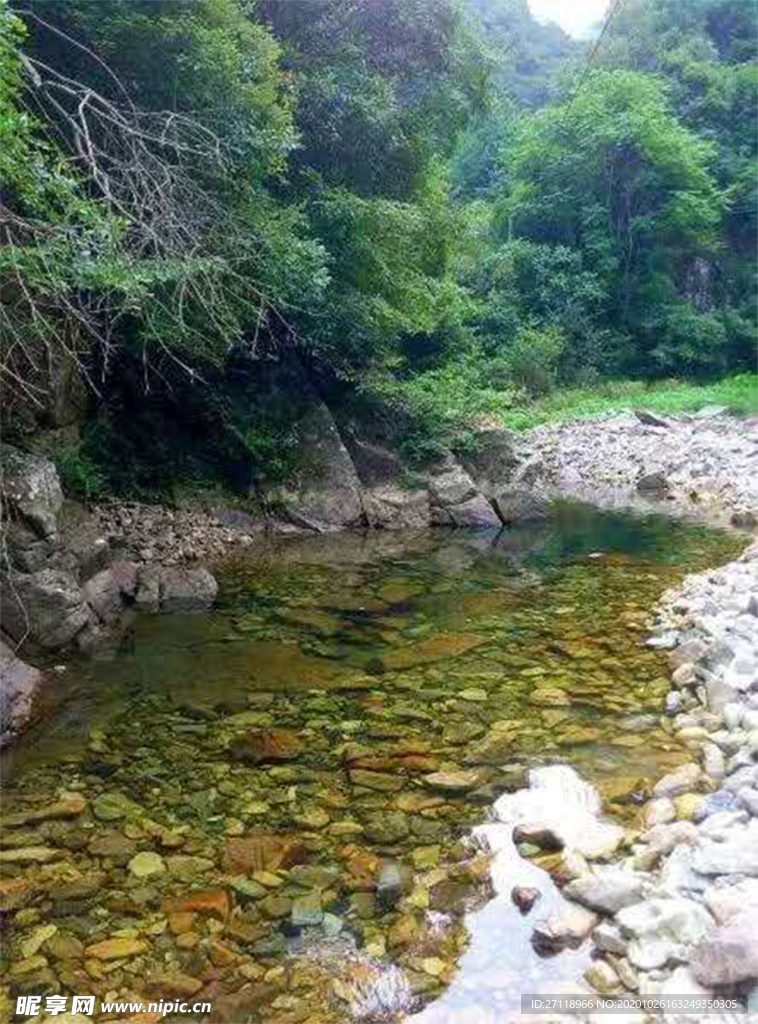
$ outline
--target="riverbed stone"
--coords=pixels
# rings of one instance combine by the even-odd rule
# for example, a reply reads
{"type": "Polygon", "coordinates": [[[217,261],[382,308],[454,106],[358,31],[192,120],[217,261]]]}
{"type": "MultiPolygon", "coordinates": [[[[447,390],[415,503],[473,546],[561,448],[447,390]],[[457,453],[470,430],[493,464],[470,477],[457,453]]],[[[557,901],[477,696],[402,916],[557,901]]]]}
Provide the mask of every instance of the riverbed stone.
{"type": "Polygon", "coordinates": [[[290,868],[307,860],[307,852],[303,843],[296,836],[252,835],[247,837],[231,838],[226,841],[222,858],[222,869],[229,874],[238,874],[251,875],[262,872],[271,872],[290,868]]]}
{"type": "Polygon", "coordinates": [[[714,930],[705,941],[693,953],[691,964],[694,975],[701,984],[710,986],[733,985],[758,979],[758,930],[754,911],[740,913],[726,924],[714,930]]]}
{"type": "Polygon", "coordinates": [[[713,923],[710,913],[700,904],[688,899],[671,899],[659,898],[644,901],[623,909],[616,915],[616,921],[623,935],[630,939],[628,957],[632,964],[642,970],[651,970],[663,966],[676,957],[681,957],[684,950],[706,937],[713,923]]]}
{"type": "Polygon", "coordinates": [[[600,950],[618,956],[626,956],[628,949],[628,940],[622,936],[620,929],[614,924],[608,921],[603,921],[592,933],[592,940],[595,946],[600,950]]]}
{"type": "Polygon", "coordinates": [[[279,729],[270,730],[250,730],[232,740],[229,749],[231,756],[236,760],[256,765],[286,762],[295,760],[301,755],[303,748],[302,743],[294,731],[279,729]]]}
{"type": "Polygon", "coordinates": [[[114,792],[99,795],[93,802],[93,812],[96,818],[103,821],[114,821],[124,818],[134,818],[143,814],[142,808],[122,793],[114,792]]]}
{"type": "Polygon", "coordinates": [[[381,792],[396,792],[404,788],[406,781],[403,777],[386,773],[363,769],[352,769],[348,773],[350,781],[354,785],[381,792]]]}
{"type": "Polygon", "coordinates": [[[488,781],[489,776],[485,772],[475,769],[470,770],[448,771],[442,771],[425,775],[422,781],[427,788],[453,794],[467,792],[476,788],[488,781]]]}
{"type": "Polygon", "coordinates": [[[564,896],[594,911],[607,915],[614,915],[620,910],[641,901],[645,880],[645,876],[616,868],[597,869],[592,873],[583,875],[569,882],[564,889],[564,896]]]}
{"type": "Polygon", "coordinates": [[[646,804],[643,813],[643,817],[646,827],[651,828],[659,824],[663,824],[671,822],[676,819],[676,808],[673,801],[668,797],[659,797],[646,804]]]}
{"type": "Polygon", "coordinates": [[[318,926],[323,920],[324,914],[321,893],[315,892],[296,899],[292,902],[291,917],[291,924],[297,928],[318,926]]]}
{"type": "Polygon", "coordinates": [[[580,945],[600,922],[600,916],[580,906],[569,906],[547,916],[535,924],[532,935],[532,941],[538,947],[555,950],[570,946],[580,945]]]}
{"type": "Polygon", "coordinates": [[[135,855],[129,863],[128,867],[131,873],[137,878],[146,878],[155,875],[166,873],[166,864],[163,859],[159,854],[147,851],[143,851],[135,855]]]}
{"type": "Polygon", "coordinates": [[[742,874],[758,878],[758,819],[752,819],[749,825],[742,828],[734,828],[720,841],[715,841],[704,836],[695,850],[693,857],[693,868],[701,875],[742,874]]]}
{"type": "Polygon", "coordinates": [[[86,956],[101,960],[126,959],[147,952],[149,946],[147,942],[136,938],[124,937],[113,937],[88,946],[85,950],[86,956]]]}
{"type": "Polygon", "coordinates": [[[699,784],[702,778],[702,771],[698,765],[692,764],[686,764],[666,775],[655,784],[654,789],[655,796],[672,798],[694,790],[699,784]]]}

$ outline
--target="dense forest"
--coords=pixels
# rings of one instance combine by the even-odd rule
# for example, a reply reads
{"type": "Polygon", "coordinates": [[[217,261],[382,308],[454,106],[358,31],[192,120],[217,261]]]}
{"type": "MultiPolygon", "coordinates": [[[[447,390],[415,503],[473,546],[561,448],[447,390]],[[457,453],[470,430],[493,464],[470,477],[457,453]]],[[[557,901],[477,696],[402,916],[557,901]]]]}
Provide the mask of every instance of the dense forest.
{"type": "Polygon", "coordinates": [[[296,446],[300,373],[328,400],[393,431],[409,458],[423,461],[448,445],[465,444],[470,424],[558,389],[621,378],[710,380],[752,368],[755,354],[756,158],[756,4],[751,0],[614,0],[592,41],[581,43],[533,19],[524,0],[48,0],[0,2],[0,183],[2,379],[6,437],[21,439],[66,422],[60,398],[85,410],[74,442],[64,428],[54,432],[66,481],[83,492],[156,493],[173,480],[234,485],[234,467],[247,462],[262,476],[285,475],[296,446]],[[272,366],[290,374],[284,402],[271,399],[272,366]]]}

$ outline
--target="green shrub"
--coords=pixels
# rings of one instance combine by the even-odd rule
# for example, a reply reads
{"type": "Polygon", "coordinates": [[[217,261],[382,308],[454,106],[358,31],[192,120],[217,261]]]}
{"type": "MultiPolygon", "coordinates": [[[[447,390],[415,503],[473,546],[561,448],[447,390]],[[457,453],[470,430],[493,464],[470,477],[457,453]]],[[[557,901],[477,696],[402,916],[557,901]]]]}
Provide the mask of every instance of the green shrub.
{"type": "Polygon", "coordinates": [[[83,444],[78,447],[65,446],[57,449],[53,456],[65,496],[81,498],[88,501],[103,495],[106,489],[106,475],[83,444]]]}
{"type": "Polygon", "coordinates": [[[566,345],[565,336],[559,328],[539,328],[531,326],[525,326],[520,328],[514,340],[505,349],[498,361],[502,363],[512,384],[534,397],[546,394],[553,390],[558,380],[559,367],[566,345]]]}

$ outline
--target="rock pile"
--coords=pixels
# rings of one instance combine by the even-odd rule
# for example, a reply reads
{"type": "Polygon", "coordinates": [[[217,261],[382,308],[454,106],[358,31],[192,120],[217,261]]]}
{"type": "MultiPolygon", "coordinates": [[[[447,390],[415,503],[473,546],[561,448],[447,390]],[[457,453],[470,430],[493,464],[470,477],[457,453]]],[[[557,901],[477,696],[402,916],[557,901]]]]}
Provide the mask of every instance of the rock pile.
{"type": "Polygon", "coordinates": [[[3,476],[2,565],[0,569],[0,619],[3,625],[0,646],[0,744],[5,743],[22,728],[32,712],[34,694],[44,677],[17,656],[18,651],[40,654],[70,648],[88,651],[108,638],[131,608],[152,611],[192,611],[207,607],[214,602],[218,585],[207,569],[141,565],[122,557],[99,528],[97,520],[71,514],[65,505],[57,472],[51,460],[2,445],[0,452],[3,476]]]}
{"type": "MultiPolygon", "coordinates": [[[[660,779],[642,813],[642,830],[618,842],[625,859],[613,865],[593,864],[585,846],[597,809],[588,795],[578,804],[579,780],[563,779],[566,796],[545,806],[544,773],[572,773],[572,769],[547,768],[533,773],[532,788],[500,800],[499,814],[534,814],[528,839],[537,846],[561,849],[562,870],[573,875],[562,894],[596,916],[585,920],[584,934],[591,934],[597,961],[584,975],[588,986],[603,995],[621,995],[630,991],[644,995],[733,996],[745,1001],[751,1016],[758,1013],[758,680],[758,543],[752,544],[739,560],[719,570],[689,576],[681,588],[666,594],[660,607],[659,629],[649,644],[669,651],[675,686],[669,701],[673,730],[698,758],[660,779]]],[[[570,913],[535,924],[534,940],[553,949],[578,940],[570,913]]],[[[524,824],[517,825],[514,838],[524,840],[524,824]]],[[[672,1022],[680,1018],[671,1012],[662,1019],[672,1022]]]]}

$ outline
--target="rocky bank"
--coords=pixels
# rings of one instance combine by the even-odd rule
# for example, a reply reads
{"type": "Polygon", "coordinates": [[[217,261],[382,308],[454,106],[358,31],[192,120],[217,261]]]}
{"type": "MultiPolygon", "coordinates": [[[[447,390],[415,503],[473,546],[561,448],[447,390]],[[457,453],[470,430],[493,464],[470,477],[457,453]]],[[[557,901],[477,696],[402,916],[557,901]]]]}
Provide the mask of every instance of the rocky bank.
{"type": "MultiPolygon", "coordinates": [[[[693,760],[657,782],[652,798],[641,810],[640,829],[615,842],[624,858],[591,868],[584,857],[587,838],[597,833],[613,841],[597,818],[600,809],[580,799],[579,825],[567,828],[565,808],[582,795],[581,779],[563,780],[562,798],[545,811],[542,771],[533,772],[530,788],[500,801],[499,817],[514,828],[514,838],[528,841],[527,854],[542,848],[560,849],[565,896],[577,904],[577,912],[535,923],[534,940],[559,949],[565,942],[593,941],[596,959],[575,991],[613,995],[738,997],[748,1009],[748,1020],[758,1020],[758,622],[758,543],[752,543],[736,562],[686,578],[682,586],[666,594],[657,610],[657,629],[649,644],[670,653],[672,688],[665,704],[671,731],[691,749],[693,760]]],[[[753,529],[758,511],[758,422],[736,420],[714,409],[674,420],[645,414],[539,429],[529,437],[527,457],[516,480],[618,504],[644,503],[753,529]]],[[[747,1019],[728,1012],[677,1015],[673,1010],[655,1018],[667,1021],[747,1019]]],[[[544,1020],[597,1019],[589,1013],[569,1017],[558,1013],[544,1020]]]]}
{"type": "Polygon", "coordinates": [[[573,495],[595,503],[658,509],[665,512],[702,516],[714,522],[750,528],[758,526],[758,418],[740,419],[717,406],[689,415],[666,417],[643,411],[604,418],[539,427],[525,435],[515,451],[520,460],[513,484],[573,495]]]}

